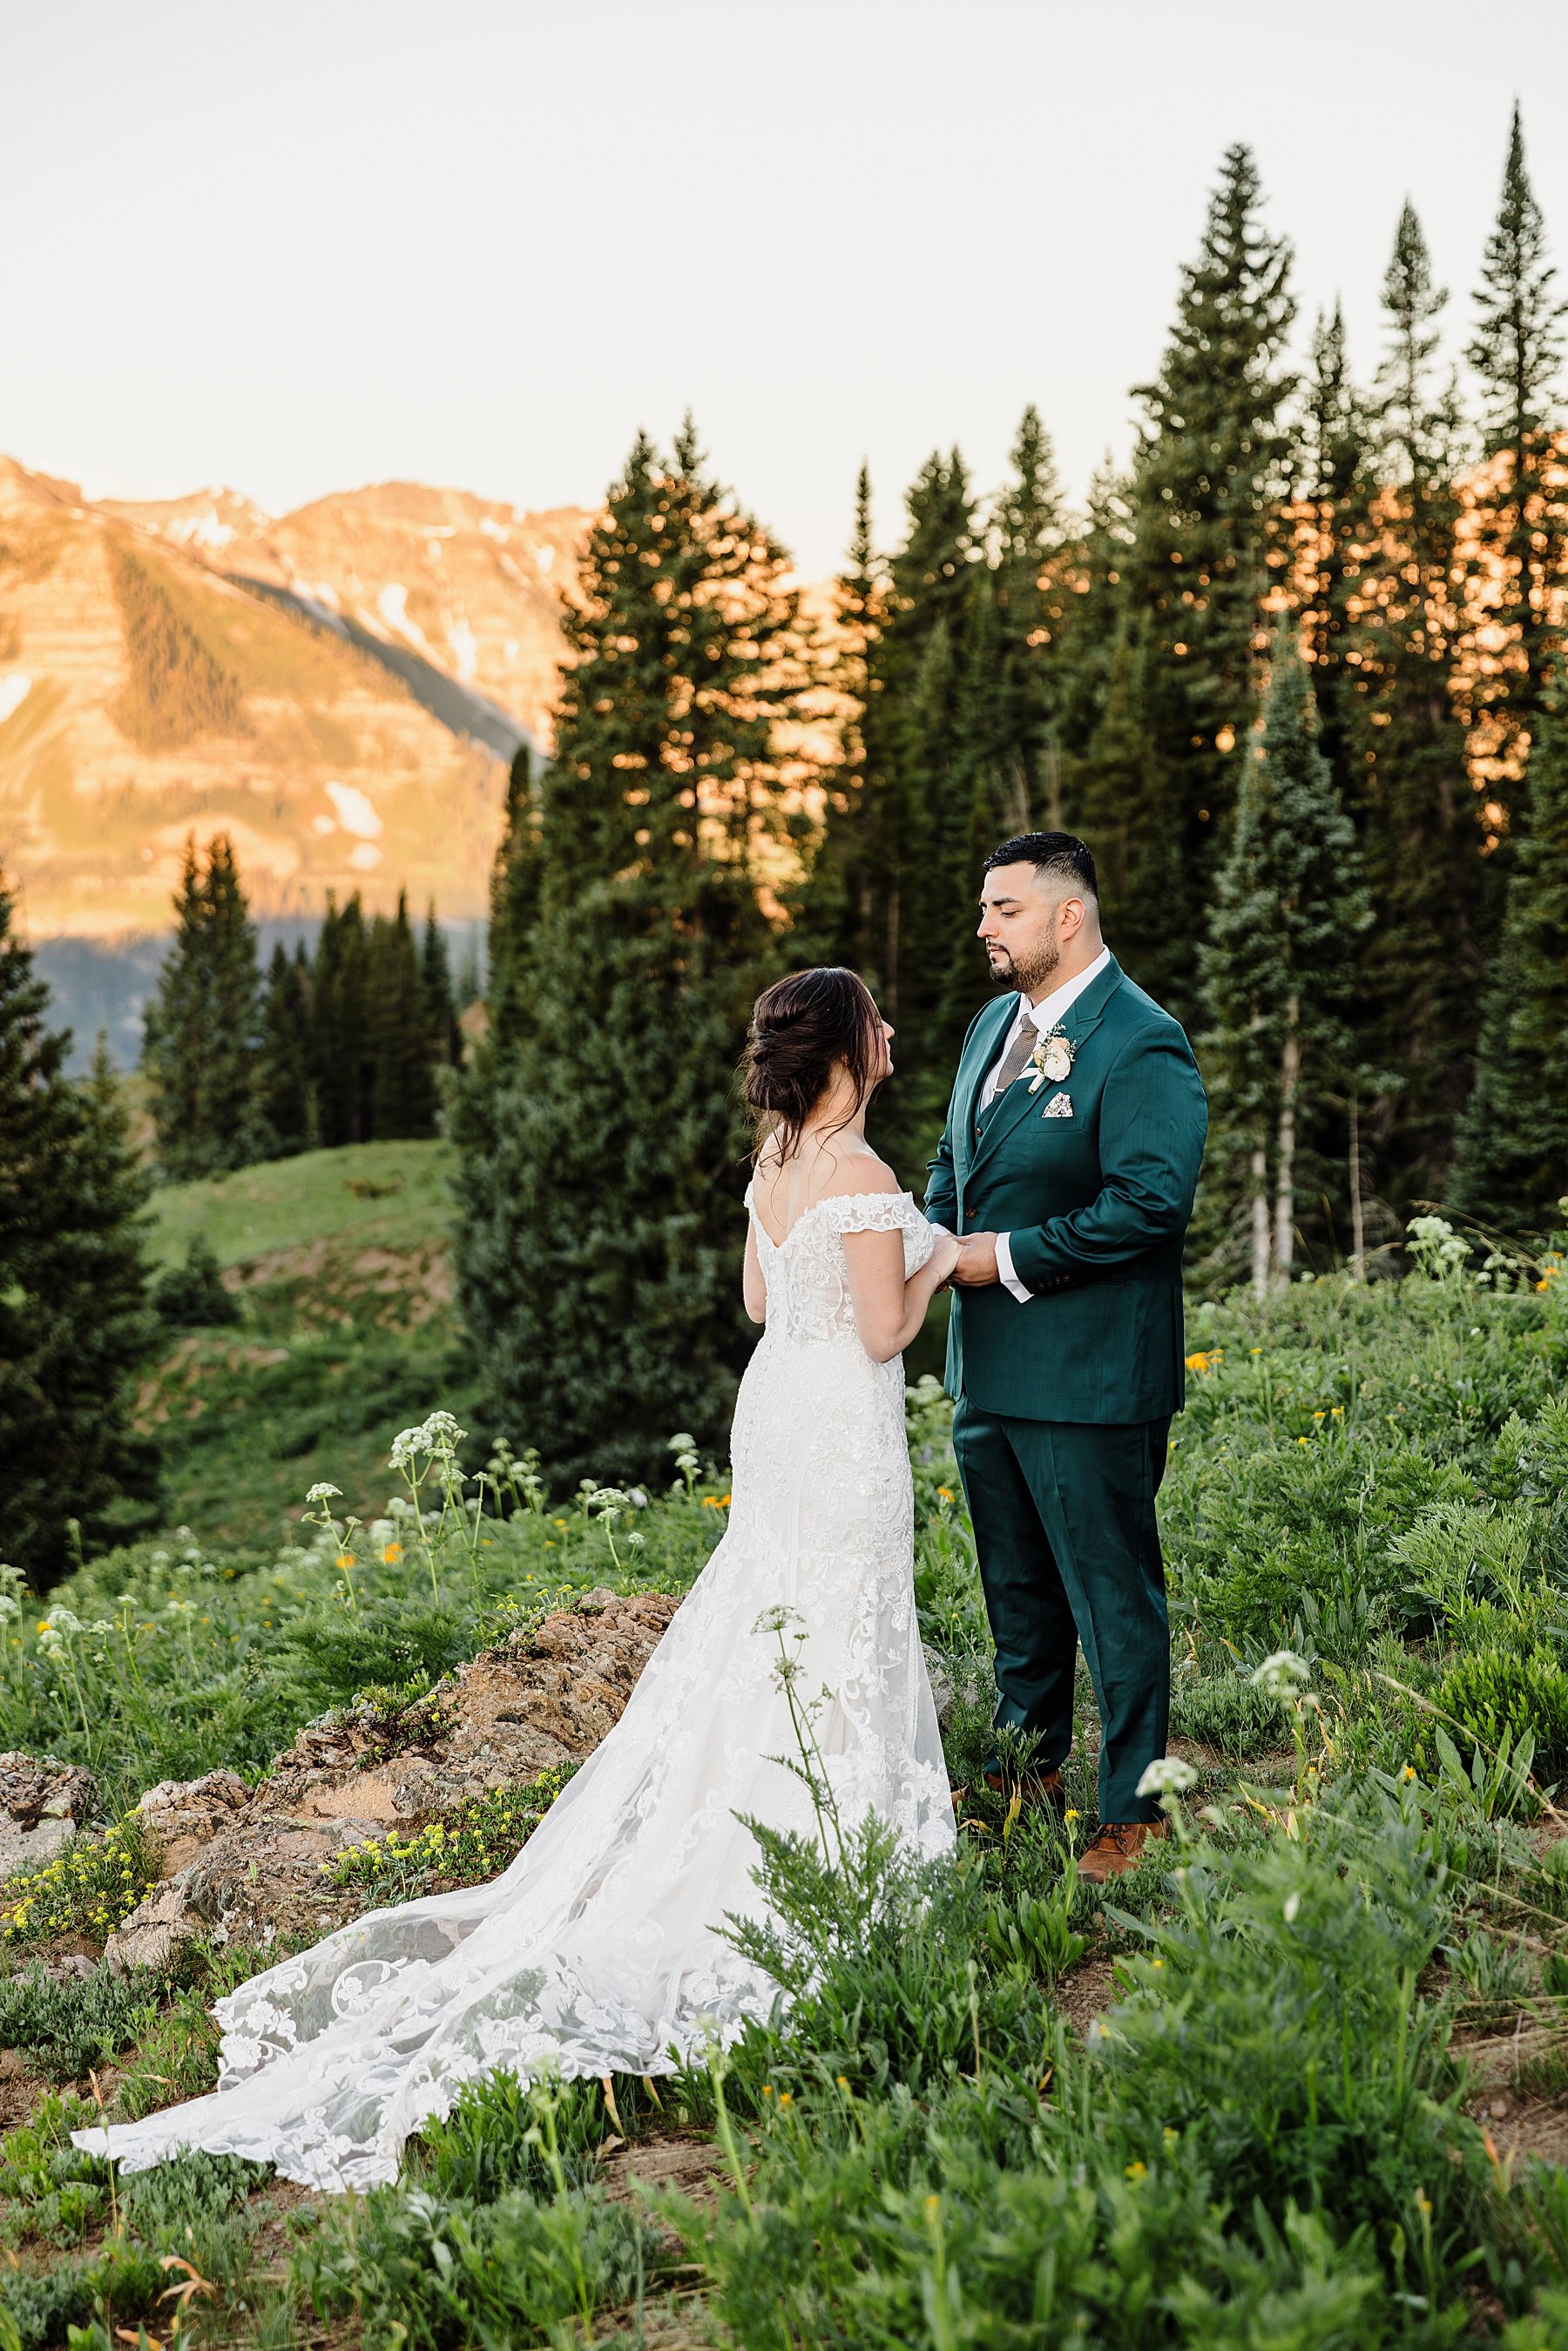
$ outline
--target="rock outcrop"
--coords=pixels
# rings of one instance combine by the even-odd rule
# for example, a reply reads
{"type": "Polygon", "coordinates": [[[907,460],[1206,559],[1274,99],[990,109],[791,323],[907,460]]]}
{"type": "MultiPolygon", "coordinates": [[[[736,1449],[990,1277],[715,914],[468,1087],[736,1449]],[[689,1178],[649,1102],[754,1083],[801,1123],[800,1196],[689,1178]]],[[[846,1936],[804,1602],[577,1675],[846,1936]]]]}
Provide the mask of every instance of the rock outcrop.
{"type": "Polygon", "coordinates": [[[205,1933],[257,1941],[324,1932],[356,1913],[359,1897],[329,1888],[325,1869],[343,1850],[394,1828],[406,1834],[482,1792],[530,1780],[547,1767],[590,1754],[614,1724],[677,1604],[665,1594],[597,1593],[468,1662],[425,1697],[394,1716],[364,1706],[337,1712],[305,1729],[255,1790],[224,1770],[187,1783],[163,1782],[147,1791],[138,1805],[160,1865],[160,1883],[105,1947],[115,1969],[169,1965],[182,1943],[205,1933]]]}
{"type": "Polygon", "coordinates": [[[97,1783],[92,1774],[78,1767],[42,1762],[22,1752],[0,1751],[0,1882],[21,1868],[50,1860],[71,1842],[79,1825],[92,1817],[97,1802],[97,1783]]]}

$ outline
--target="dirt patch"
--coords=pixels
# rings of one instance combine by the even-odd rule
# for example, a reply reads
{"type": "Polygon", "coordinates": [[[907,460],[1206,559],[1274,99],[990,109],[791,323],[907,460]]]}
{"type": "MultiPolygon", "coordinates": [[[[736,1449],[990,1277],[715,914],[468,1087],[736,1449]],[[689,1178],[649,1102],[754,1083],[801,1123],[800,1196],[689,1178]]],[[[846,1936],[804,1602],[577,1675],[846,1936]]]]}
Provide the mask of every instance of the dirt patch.
{"type": "Polygon", "coordinates": [[[1051,2004],[1079,2038],[1084,2037],[1091,2021],[1105,2013],[1119,1997],[1113,1973],[1114,1962],[1110,1955],[1092,1955],[1062,1975],[1051,1991],[1051,2004]]]}
{"type": "Polygon", "coordinates": [[[20,2052],[15,2049],[0,2049],[0,2133],[7,2132],[26,2122],[45,2095],[54,2086],[44,2077],[30,2072],[20,2052]]]}
{"type": "Polygon", "coordinates": [[[716,2201],[718,2185],[727,2169],[722,2151],[713,2141],[674,2134],[650,2136],[603,2158],[599,2174],[608,2194],[618,2202],[636,2201],[639,2186],[653,2190],[673,2189],[710,2209],[716,2201]]]}
{"type": "Polygon", "coordinates": [[[1568,2043],[1559,2024],[1521,2014],[1507,2031],[1453,2044],[1454,2056],[1470,2065],[1475,2085],[1466,2110],[1487,2136],[1497,2159],[1508,2169],[1536,2157],[1559,2164],[1568,2162],[1568,2043]]]}

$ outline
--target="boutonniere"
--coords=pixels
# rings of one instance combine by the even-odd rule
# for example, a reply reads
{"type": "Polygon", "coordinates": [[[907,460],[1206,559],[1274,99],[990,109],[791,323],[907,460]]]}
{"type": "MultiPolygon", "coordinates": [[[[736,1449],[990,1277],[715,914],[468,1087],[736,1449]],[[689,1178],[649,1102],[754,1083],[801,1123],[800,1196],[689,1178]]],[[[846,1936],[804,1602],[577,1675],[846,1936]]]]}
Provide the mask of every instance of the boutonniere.
{"type": "Polygon", "coordinates": [[[1030,1058],[1036,1073],[1030,1084],[1029,1092],[1034,1094],[1048,1081],[1057,1085],[1071,1075],[1075,1054],[1075,1045],[1059,1027],[1037,1041],[1030,1058]]]}

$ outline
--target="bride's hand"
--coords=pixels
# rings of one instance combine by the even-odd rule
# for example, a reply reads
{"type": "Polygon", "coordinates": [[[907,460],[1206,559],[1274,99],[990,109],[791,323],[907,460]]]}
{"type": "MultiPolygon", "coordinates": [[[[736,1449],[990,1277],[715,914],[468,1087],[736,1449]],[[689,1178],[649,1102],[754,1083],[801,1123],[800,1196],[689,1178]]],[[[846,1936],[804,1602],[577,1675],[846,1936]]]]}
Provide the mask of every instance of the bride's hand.
{"type": "Polygon", "coordinates": [[[936,1244],[930,1262],[935,1269],[935,1288],[940,1289],[946,1286],[958,1262],[961,1252],[961,1244],[957,1237],[939,1227],[936,1230],[936,1244]]]}

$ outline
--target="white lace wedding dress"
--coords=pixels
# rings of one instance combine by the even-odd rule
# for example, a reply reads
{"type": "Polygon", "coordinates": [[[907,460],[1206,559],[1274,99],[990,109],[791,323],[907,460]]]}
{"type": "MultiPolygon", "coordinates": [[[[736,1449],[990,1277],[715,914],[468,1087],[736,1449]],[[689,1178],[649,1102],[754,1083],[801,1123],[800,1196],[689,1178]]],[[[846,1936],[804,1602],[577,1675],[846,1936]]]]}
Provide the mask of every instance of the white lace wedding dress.
{"type": "Polygon", "coordinates": [[[255,2158],[314,2189],[362,2189],[395,2179],[404,2140],[476,2076],[553,2064],[564,2076],[661,2071],[769,2012],[776,1987],[742,1960],[720,1931],[727,1913],[760,1916],[756,1843],[737,1814],[814,1834],[808,1790],[775,1759],[798,1751],[779,1679],[779,1636],[758,1623],[779,1606],[794,1612],[801,1695],[829,1694],[814,1726],[845,1821],[874,1809],[922,1855],[946,1852],[955,1841],[949,1793],[913,1600],[912,1507],[901,1361],[874,1363],[855,1334],[841,1238],[849,1230],[902,1230],[906,1273],[925,1263],[935,1238],[908,1194],[869,1194],[819,1201],[777,1246],[756,1226],[768,1301],[765,1330],[741,1383],[733,1428],[733,1502],[725,1535],[648,1663],[619,1724],[570,1782],[514,1863],[492,1883],[371,1912],[220,2000],[223,2074],[217,2092],[130,2124],[76,2132],[77,2145],[140,2170],[187,2147],[255,2158]]]}

